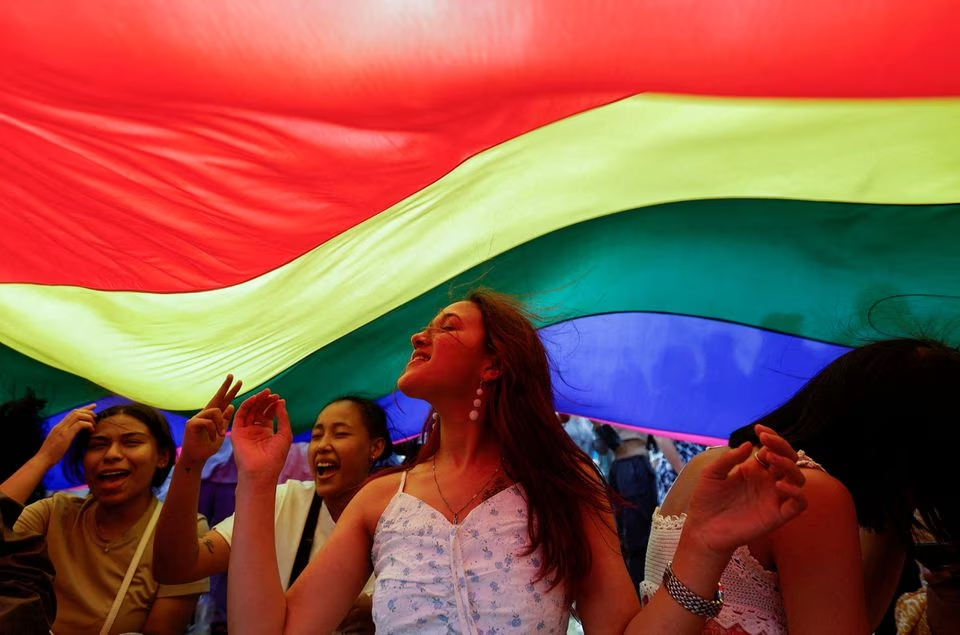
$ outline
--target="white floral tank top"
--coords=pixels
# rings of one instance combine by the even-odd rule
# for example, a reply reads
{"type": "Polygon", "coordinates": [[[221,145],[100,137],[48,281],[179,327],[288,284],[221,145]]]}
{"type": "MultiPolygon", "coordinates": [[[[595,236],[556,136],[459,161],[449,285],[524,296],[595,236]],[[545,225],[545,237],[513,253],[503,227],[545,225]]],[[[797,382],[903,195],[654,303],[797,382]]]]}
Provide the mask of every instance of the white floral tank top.
{"type": "Polygon", "coordinates": [[[526,556],[521,555],[529,542],[527,528],[528,509],[521,486],[513,485],[482,502],[457,525],[452,524],[439,512],[421,500],[404,492],[406,473],[402,473],[400,486],[378,522],[372,550],[376,587],[373,599],[373,616],[378,632],[393,634],[464,633],[491,635],[502,633],[565,633],[570,613],[564,603],[562,584],[550,589],[547,580],[534,581],[541,563],[540,549],[526,556]]]}

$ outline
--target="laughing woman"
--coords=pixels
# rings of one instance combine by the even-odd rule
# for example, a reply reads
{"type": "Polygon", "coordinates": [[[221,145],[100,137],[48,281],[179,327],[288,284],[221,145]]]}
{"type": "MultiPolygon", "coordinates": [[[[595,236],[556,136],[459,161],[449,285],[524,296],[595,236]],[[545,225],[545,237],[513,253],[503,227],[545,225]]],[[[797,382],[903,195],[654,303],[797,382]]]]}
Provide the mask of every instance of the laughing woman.
{"type": "MultiPolygon", "coordinates": [[[[392,453],[385,412],[376,402],[357,396],[344,396],[333,400],[322,409],[313,427],[307,453],[314,470],[314,481],[288,481],[276,487],[276,505],[271,516],[276,521],[275,568],[285,590],[325,543],[345,507],[367,477],[372,466],[392,453]]],[[[158,526],[155,547],[158,579],[171,583],[184,582],[228,571],[235,517],[226,518],[198,540],[191,526],[199,501],[201,471],[205,463],[224,443],[227,422],[233,413],[231,402],[242,385],[228,376],[207,407],[187,422],[181,456],[173,475],[158,526]]],[[[370,598],[373,589],[371,579],[358,596],[350,613],[337,629],[341,633],[373,633],[370,618],[370,598]]]]}
{"type": "Polygon", "coordinates": [[[802,477],[791,448],[777,436],[761,430],[761,460],[751,461],[749,443],[733,450],[704,475],[672,567],[671,582],[643,611],[622,560],[606,487],[591,460],[568,437],[555,414],[547,355],[530,320],[514,299],[483,290],[445,308],[412,339],[413,353],[397,384],[404,394],[429,401],[434,413],[429,437],[413,465],[369,481],[347,507],[323,550],[285,595],[272,553],[275,482],[292,438],[284,401],[267,389],[245,401],[235,415],[233,439],[239,476],[229,589],[230,633],[330,633],[372,571],[377,576],[373,613],[378,633],[564,632],[573,603],[587,633],[695,633],[719,603],[715,585],[733,549],[795,516],[803,508],[802,477]]]}
{"type": "MultiPolygon", "coordinates": [[[[95,415],[92,405],[71,412],[51,430],[39,452],[0,486],[6,496],[22,502],[42,479],[45,473],[66,455],[66,470],[89,486],[89,494],[83,498],[61,492],[26,507],[15,525],[16,530],[37,532],[46,535],[50,558],[56,570],[55,587],[58,611],[52,631],[58,634],[135,632],[182,635],[190,621],[199,594],[207,590],[207,580],[176,586],[158,584],[152,573],[152,533],[160,505],[152,490],[163,483],[175,460],[175,447],[166,418],[148,406],[135,403],[111,407],[95,415]]],[[[194,531],[205,529],[205,523],[194,522],[194,531]]]]}

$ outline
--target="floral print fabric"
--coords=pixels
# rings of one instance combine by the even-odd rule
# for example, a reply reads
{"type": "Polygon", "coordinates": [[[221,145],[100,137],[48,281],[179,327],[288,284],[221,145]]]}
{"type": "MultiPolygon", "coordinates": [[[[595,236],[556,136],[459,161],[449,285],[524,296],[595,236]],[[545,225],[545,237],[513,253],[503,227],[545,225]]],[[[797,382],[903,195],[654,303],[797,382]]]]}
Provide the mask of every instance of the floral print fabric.
{"type": "Polygon", "coordinates": [[[452,524],[440,513],[419,499],[404,492],[405,473],[398,491],[387,507],[378,524],[372,552],[376,584],[373,602],[373,615],[378,631],[391,634],[416,633],[471,633],[479,635],[506,633],[565,633],[569,615],[564,602],[562,584],[549,590],[549,580],[534,581],[541,563],[539,550],[526,556],[521,555],[528,544],[527,523],[527,504],[519,485],[513,485],[486,500],[468,514],[459,525],[452,524]]]}

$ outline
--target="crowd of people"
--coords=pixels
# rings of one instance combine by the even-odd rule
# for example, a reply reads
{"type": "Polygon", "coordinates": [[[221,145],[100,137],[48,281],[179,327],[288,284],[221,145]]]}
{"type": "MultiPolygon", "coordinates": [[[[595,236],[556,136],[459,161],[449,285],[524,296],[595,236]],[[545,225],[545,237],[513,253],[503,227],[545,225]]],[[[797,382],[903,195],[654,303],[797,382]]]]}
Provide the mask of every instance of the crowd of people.
{"type": "Polygon", "coordinates": [[[206,406],[186,423],[179,459],[166,420],[156,410],[135,402],[98,411],[94,405],[74,410],[53,427],[35,451],[1,483],[5,543],[47,546],[17,564],[32,567],[36,592],[15,618],[42,633],[184,633],[211,575],[227,572],[227,624],[219,627],[232,633],[566,633],[572,615],[586,633],[871,633],[894,600],[901,573],[926,552],[924,608],[909,627],[938,634],[956,615],[957,480],[951,460],[958,446],[956,386],[960,385],[960,352],[929,340],[881,341],[852,350],[825,368],[783,406],[732,434],[728,447],[680,451],[672,440],[594,422],[593,449],[574,441],[555,411],[548,358],[530,316],[513,297],[482,289],[444,308],[411,338],[411,355],[397,382],[399,390],[432,406],[419,451],[401,465],[370,473],[393,452],[386,417],[376,402],[352,394],[333,400],[317,414],[307,452],[314,480],[277,483],[293,438],[284,398],[266,388],[237,403],[242,385],[229,374],[206,406]],[[208,528],[199,510],[204,465],[223,447],[229,429],[236,466],[236,513],[208,528]],[[62,460],[90,492],[83,498],[61,492],[29,503],[45,472],[62,460]],[[656,466],[671,467],[673,486],[658,493],[656,466]],[[609,471],[601,470],[591,453],[613,451],[609,471]],[[154,491],[173,471],[163,505],[154,491]]]}

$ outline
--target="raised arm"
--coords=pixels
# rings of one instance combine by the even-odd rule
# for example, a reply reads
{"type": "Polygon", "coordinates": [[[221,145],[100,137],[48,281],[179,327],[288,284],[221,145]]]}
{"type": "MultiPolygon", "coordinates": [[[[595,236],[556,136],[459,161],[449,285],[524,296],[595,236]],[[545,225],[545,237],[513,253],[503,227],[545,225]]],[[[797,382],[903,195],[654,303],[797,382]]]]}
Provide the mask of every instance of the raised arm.
{"type": "Polygon", "coordinates": [[[199,594],[157,598],[153,604],[142,629],[143,635],[179,635],[186,632],[194,615],[199,594]]]}
{"type": "Polygon", "coordinates": [[[344,626],[343,619],[356,604],[359,595],[372,571],[371,556],[373,529],[386,502],[397,488],[397,481],[389,478],[373,480],[359,492],[343,512],[326,544],[287,593],[287,601],[285,633],[328,633],[344,626]]]}
{"type": "MultiPolygon", "coordinates": [[[[682,607],[661,590],[646,607],[641,610],[637,592],[627,572],[620,550],[612,514],[599,517],[595,512],[587,512],[584,519],[592,558],[591,571],[581,585],[581,593],[575,602],[586,633],[616,633],[645,634],[654,633],[699,635],[705,620],[682,607]]],[[[721,574],[729,558],[729,553],[706,548],[702,542],[691,538],[690,532],[684,531],[673,564],[673,569],[677,577],[685,582],[692,591],[705,598],[713,598],[721,574]]]]}
{"type": "MultiPolygon", "coordinates": [[[[672,565],[674,576],[689,592],[706,600],[714,598],[721,574],[734,550],[796,517],[805,508],[805,498],[801,490],[805,478],[795,464],[796,454],[784,440],[767,428],[757,427],[763,447],[758,452],[758,460],[751,459],[752,448],[745,444],[726,453],[702,471],[690,504],[686,521],[672,565]]],[[[588,536],[594,562],[577,603],[587,632],[620,633],[639,635],[646,633],[699,634],[705,618],[686,609],[661,586],[645,609],[636,612],[636,592],[628,580],[623,563],[615,558],[616,539],[609,520],[590,522],[588,514],[588,536]]]]}
{"type": "Polygon", "coordinates": [[[228,629],[235,634],[332,632],[353,604],[370,574],[370,521],[366,514],[369,485],[347,507],[326,544],[285,596],[274,550],[275,539],[274,516],[276,482],[292,440],[292,435],[285,405],[277,396],[266,390],[243,402],[234,419],[233,440],[238,469],[237,502],[229,571],[228,600],[228,629]],[[276,434],[273,429],[274,415],[278,421],[276,434]]]}
{"type": "Polygon", "coordinates": [[[242,384],[239,380],[234,384],[232,375],[228,375],[206,408],[189,420],[185,427],[181,454],[175,466],[164,505],[158,520],[154,542],[154,576],[160,582],[166,584],[181,584],[226,571],[229,559],[230,546],[217,532],[211,531],[198,540],[196,516],[199,502],[202,469],[207,460],[220,449],[225,437],[227,424],[233,413],[233,406],[229,403],[237,396],[242,384]]]}
{"type": "Polygon", "coordinates": [[[658,436],[653,436],[657,445],[664,457],[669,463],[676,474],[679,474],[683,468],[685,463],[677,449],[673,440],[668,437],[658,436]]]}
{"type": "Polygon", "coordinates": [[[614,451],[621,445],[621,440],[619,435],[613,427],[608,424],[591,419],[590,421],[594,428],[595,434],[594,448],[599,452],[614,451]]]}
{"type": "Polygon", "coordinates": [[[31,494],[38,486],[49,469],[62,459],[76,436],[82,430],[93,431],[95,420],[94,408],[97,404],[91,404],[82,408],[73,410],[51,429],[38,452],[5,481],[0,486],[0,490],[10,498],[23,505],[31,494]]]}
{"type": "Polygon", "coordinates": [[[244,401],[234,416],[232,440],[238,471],[234,528],[228,578],[228,630],[235,634],[282,633],[285,621],[286,604],[275,551],[274,513],[277,481],[292,441],[292,433],[284,401],[266,389],[244,401]],[[278,421],[276,433],[273,426],[275,417],[278,421]]]}

